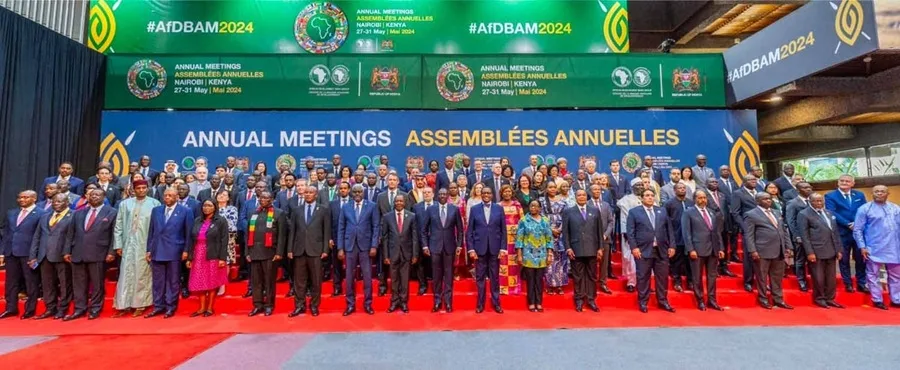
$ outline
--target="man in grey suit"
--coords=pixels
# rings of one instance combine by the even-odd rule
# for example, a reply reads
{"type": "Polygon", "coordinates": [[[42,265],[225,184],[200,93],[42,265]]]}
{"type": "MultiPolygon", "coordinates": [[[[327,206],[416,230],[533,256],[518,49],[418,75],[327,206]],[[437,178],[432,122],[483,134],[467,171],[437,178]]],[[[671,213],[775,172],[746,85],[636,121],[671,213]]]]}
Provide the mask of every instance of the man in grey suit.
{"type": "Polygon", "coordinates": [[[685,246],[685,251],[690,260],[694,293],[699,311],[704,311],[707,307],[719,311],[723,311],[716,301],[716,285],[718,260],[724,258],[725,254],[722,247],[722,229],[724,222],[724,217],[722,213],[711,209],[708,202],[709,198],[707,191],[702,189],[698,189],[694,194],[694,205],[683,212],[681,220],[682,235],[685,246]],[[703,299],[702,270],[705,270],[707,286],[707,299],[705,305],[703,299]]]}
{"type": "Polygon", "coordinates": [[[782,283],[785,268],[784,260],[792,255],[788,233],[783,221],[778,220],[777,215],[771,210],[772,200],[770,193],[760,192],[755,195],[758,206],[746,213],[744,219],[746,248],[754,262],[753,268],[757,276],[758,302],[761,307],[768,309],[772,308],[768,296],[768,285],[771,285],[772,297],[775,306],[786,309],[794,309],[783,300],[782,283]]]}
{"type": "Polygon", "coordinates": [[[795,258],[794,265],[794,270],[797,277],[800,290],[804,292],[808,291],[806,279],[806,259],[802,257],[806,255],[801,236],[801,232],[798,226],[799,214],[809,206],[809,197],[812,192],[811,184],[804,182],[796,184],[797,190],[797,197],[787,203],[785,215],[786,221],[794,243],[793,254],[801,258],[795,258]]]}
{"type": "Polygon", "coordinates": [[[317,189],[313,186],[308,186],[303,190],[304,203],[291,206],[289,246],[287,256],[293,265],[293,277],[295,309],[288,316],[293,317],[305,313],[306,301],[307,282],[310,281],[310,311],[313,316],[318,316],[323,278],[322,270],[323,260],[327,259],[330,251],[329,243],[332,237],[332,219],[329,206],[317,203],[317,189]]]}
{"type": "Polygon", "coordinates": [[[524,168],[520,171],[520,174],[525,175],[532,179],[534,174],[537,170],[538,164],[538,157],[535,155],[531,155],[529,158],[529,166],[524,168]]]}
{"type": "Polygon", "coordinates": [[[575,309],[578,313],[583,311],[583,304],[587,304],[588,308],[595,312],[599,311],[596,302],[597,262],[603,256],[604,226],[599,211],[593,207],[588,206],[588,198],[586,190],[577,190],[575,194],[576,206],[567,208],[563,214],[562,235],[564,244],[568,257],[572,262],[572,269],[575,282],[575,309]]]}
{"type": "Polygon", "coordinates": [[[707,157],[703,154],[698,154],[696,157],[696,165],[692,167],[692,172],[696,183],[698,188],[706,188],[706,185],[709,179],[715,179],[715,174],[711,168],[707,167],[707,157]]]}
{"type": "Polygon", "coordinates": [[[48,200],[52,205],[52,211],[42,215],[39,223],[37,232],[32,240],[29,265],[39,265],[43,291],[43,301],[46,309],[44,313],[35,318],[44,319],[51,317],[61,319],[65,317],[72,299],[71,258],[63,257],[70,254],[74,238],[74,211],[70,211],[68,197],[62,194],[57,194],[48,200]]]}
{"type": "Polygon", "coordinates": [[[589,202],[589,206],[596,208],[600,212],[601,223],[603,227],[603,237],[602,244],[603,254],[599,262],[600,266],[599,285],[600,291],[606,294],[613,294],[607,285],[607,281],[609,272],[610,247],[612,240],[612,233],[615,227],[615,219],[614,214],[610,205],[601,199],[602,193],[602,189],[600,185],[595,184],[590,187],[591,195],[589,202]]]}
{"type": "MultiPolygon", "coordinates": [[[[813,285],[813,300],[816,305],[826,309],[830,307],[845,308],[835,301],[836,287],[836,261],[840,259],[843,246],[840,237],[835,216],[825,209],[824,195],[816,193],[809,196],[810,207],[803,210],[798,217],[798,226],[805,252],[805,259],[810,262],[813,285]]],[[[804,258],[804,254],[797,254],[797,259],[804,258]]]]}
{"type": "MultiPolygon", "coordinates": [[[[665,204],[669,199],[676,198],[675,185],[679,183],[682,179],[680,170],[677,168],[673,168],[670,172],[670,182],[660,188],[660,200],[662,204],[665,204]]],[[[693,192],[690,188],[686,188],[686,193],[685,198],[689,199],[693,199],[693,192]]]]}
{"type": "Polygon", "coordinates": [[[738,227],[736,229],[742,233],[744,239],[743,270],[744,291],[751,292],[755,274],[754,265],[749,253],[746,253],[747,243],[747,228],[744,221],[747,212],[757,208],[757,202],[755,198],[757,193],[757,178],[751,174],[744,176],[743,187],[735,189],[732,193],[729,203],[731,218],[738,227]]]}

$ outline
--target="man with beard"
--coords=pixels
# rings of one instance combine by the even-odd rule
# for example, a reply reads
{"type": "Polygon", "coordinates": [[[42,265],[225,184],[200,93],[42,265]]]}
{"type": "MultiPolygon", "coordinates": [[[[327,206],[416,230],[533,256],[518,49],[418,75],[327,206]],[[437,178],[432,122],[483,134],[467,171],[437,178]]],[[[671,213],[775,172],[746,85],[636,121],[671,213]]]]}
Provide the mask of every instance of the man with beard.
{"type": "MultiPolygon", "coordinates": [[[[119,206],[115,221],[114,236],[114,249],[121,259],[119,270],[119,275],[113,307],[117,310],[116,317],[124,315],[132,310],[135,317],[140,316],[146,308],[153,304],[152,288],[152,278],[150,264],[146,257],[151,215],[153,208],[158,207],[161,203],[155,199],[147,197],[145,190],[139,191],[147,185],[146,181],[139,181],[134,183],[135,197],[124,200],[119,206]]],[[[175,189],[169,189],[170,193],[175,189]]],[[[88,221],[92,216],[88,215],[88,221]]]]}

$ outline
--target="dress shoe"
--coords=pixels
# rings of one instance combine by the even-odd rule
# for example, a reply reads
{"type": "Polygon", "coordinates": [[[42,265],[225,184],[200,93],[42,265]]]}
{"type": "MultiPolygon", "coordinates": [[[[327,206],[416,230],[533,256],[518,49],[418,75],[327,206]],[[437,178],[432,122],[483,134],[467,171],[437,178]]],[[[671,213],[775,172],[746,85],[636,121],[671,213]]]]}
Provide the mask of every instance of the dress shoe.
{"type": "Polygon", "coordinates": [[[643,313],[647,313],[648,311],[648,307],[645,305],[640,305],[639,307],[639,311],[643,313]]]}
{"type": "Polygon", "coordinates": [[[629,293],[634,293],[635,291],[635,287],[632,285],[627,285],[626,287],[626,291],[629,293]]]}
{"type": "Polygon", "coordinates": [[[301,315],[305,313],[305,309],[304,307],[301,307],[297,308],[290,313],[289,313],[288,317],[291,318],[301,315]]]}
{"type": "Polygon", "coordinates": [[[828,306],[840,309],[844,309],[845,307],[842,305],[834,301],[829,301],[831,302],[827,302],[827,304],[828,306]]]}
{"type": "Polygon", "coordinates": [[[244,298],[248,298],[252,296],[252,290],[248,289],[242,296],[244,298]]]}
{"type": "Polygon", "coordinates": [[[726,268],[727,269],[720,269],[719,274],[720,275],[730,277],[736,277],[736,275],[732,272],[726,268]]]}
{"type": "Polygon", "coordinates": [[[848,293],[854,293],[855,291],[855,290],[851,284],[845,284],[845,291],[848,293]]]}
{"type": "Polygon", "coordinates": [[[478,306],[477,305],[475,313],[476,312],[478,314],[482,313],[484,311],[484,307],[482,306],[478,306]]]}
{"type": "Polygon", "coordinates": [[[613,280],[619,279],[618,278],[614,273],[610,272],[609,271],[607,278],[613,280]]]}
{"type": "Polygon", "coordinates": [[[862,285],[857,285],[857,287],[856,289],[858,292],[867,294],[871,292],[870,291],[866,286],[862,285]]]}
{"type": "Polygon", "coordinates": [[[599,312],[599,309],[595,302],[588,302],[587,305],[590,310],[594,312],[599,312]]]}
{"type": "Polygon", "coordinates": [[[890,303],[890,307],[896,308],[900,308],[900,303],[896,303],[892,302],[890,303]]]}
{"type": "Polygon", "coordinates": [[[742,263],[741,259],[735,254],[733,254],[730,258],[730,262],[735,263],[742,263]]]}
{"type": "Polygon", "coordinates": [[[147,318],[151,318],[162,314],[166,312],[165,311],[161,309],[155,309],[148,314],[143,317],[147,318]]]}
{"type": "Polygon", "coordinates": [[[305,295],[307,298],[312,297],[312,293],[310,288],[308,288],[305,295]]]}
{"type": "Polygon", "coordinates": [[[398,308],[398,305],[394,304],[393,304],[391,305],[390,305],[387,311],[387,313],[391,313],[395,312],[398,308]]]}
{"type": "Polygon", "coordinates": [[[744,290],[747,292],[752,292],[753,290],[753,288],[751,284],[744,284],[744,290]]]}
{"type": "Polygon", "coordinates": [[[536,307],[536,311],[539,312],[544,312],[544,311],[543,307],[536,307]]]}
{"type": "Polygon", "coordinates": [[[206,312],[204,311],[197,311],[192,313],[188,316],[192,318],[201,316],[202,315],[206,312]]]}
{"type": "Polygon", "coordinates": [[[295,296],[295,290],[292,286],[292,289],[291,287],[287,293],[286,292],[285,298],[290,298],[295,296]]]}
{"type": "Polygon", "coordinates": [[[41,320],[49,318],[56,315],[56,313],[54,312],[48,311],[39,315],[34,318],[36,320],[41,320]]]}
{"type": "Polygon", "coordinates": [[[537,309],[534,307],[529,307],[528,311],[529,310],[531,312],[537,312],[537,309]]]}
{"type": "Polygon", "coordinates": [[[580,302],[579,302],[575,304],[575,311],[578,312],[582,312],[583,310],[583,304],[580,302]]]}
{"type": "Polygon", "coordinates": [[[772,306],[767,302],[758,302],[759,306],[765,309],[770,310],[772,309],[772,306]]]}
{"type": "Polygon", "coordinates": [[[166,311],[163,317],[166,319],[173,317],[175,315],[175,311],[173,310],[170,310],[166,311]]]}
{"type": "Polygon", "coordinates": [[[678,284],[674,284],[673,289],[674,291],[679,292],[683,292],[684,290],[681,284],[679,282],[678,284]]]}
{"type": "Polygon", "coordinates": [[[181,297],[182,299],[186,299],[190,297],[190,293],[188,289],[186,288],[182,288],[181,291],[181,297]]]}
{"type": "Polygon", "coordinates": [[[273,308],[269,307],[268,307],[264,309],[264,316],[271,316],[273,313],[273,308]]]}
{"type": "Polygon", "coordinates": [[[694,289],[694,283],[689,281],[686,285],[686,290],[691,291],[695,290],[694,289]]]}
{"type": "Polygon", "coordinates": [[[136,308],[132,314],[133,317],[137,317],[142,316],[145,311],[146,308],[138,308],[137,310],[136,308]]]}
{"type": "Polygon", "coordinates": [[[427,291],[427,287],[425,286],[420,286],[417,293],[418,296],[422,296],[425,295],[426,291],[427,291]]]}
{"type": "Polygon", "coordinates": [[[888,310],[888,307],[882,302],[875,302],[874,304],[873,302],[873,307],[878,308],[882,310],[888,310]]]}
{"type": "Polygon", "coordinates": [[[364,310],[368,315],[374,315],[375,313],[375,312],[371,306],[366,306],[365,305],[364,310]]]}
{"type": "Polygon", "coordinates": [[[335,288],[331,296],[332,297],[338,297],[342,295],[343,294],[341,289],[339,288],[336,289],[335,288]]]}
{"type": "Polygon", "coordinates": [[[828,304],[821,302],[817,302],[819,301],[815,302],[814,301],[814,305],[821,308],[828,309],[830,308],[828,304]]]}
{"type": "Polygon", "coordinates": [[[342,315],[346,317],[354,313],[355,312],[355,308],[347,308],[343,313],[342,315]]]}
{"type": "Polygon", "coordinates": [[[401,307],[401,311],[404,313],[409,313],[409,309],[407,304],[402,304],[401,307]]]}
{"type": "Polygon", "coordinates": [[[453,311],[452,305],[448,305],[450,304],[446,305],[445,310],[446,313],[452,313],[453,311]]]}
{"type": "Polygon", "coordinates": [[[659,305],[658,307],[663,310],[668,312],[673,313],[675,312],[675,309],[668,304],[663,304],[665,305],[659,305]]]}
{"type": "Polygon", "coordinates": [[[31,313],[26,313],[21,316],[20,319],[24,320],[33,318],[34,316],[35,318],[35,313],[33,312],[29,312],[31,313]]]}
{"type": "Polygon", "coordinates": [[[599,287],[599,289],[602,293],[607,294],[612,294],[612,292],[608,287],[606,284],[601,284],[599,287]]]}
{"type": "Polygon", "coordinates": [[[808,291],[808,287],[806,281],[802,280],[798,280],[799,290],[803,292],[807,292],[808,291]]]}
{"type": "Polygon", "coordinates": [[[440,311],[441,305],[439,304],[435,305],[434,305],[431,311],[432,313],[436,313],[440,311]]]}
{"type": "Polygon", "coordinates": [[[93,312],[89,313],[88,318],[88,320],[94,320],[98,318],[99,318],[100,314],[99,310],[98,312],[93,312]]]}
{"type": "Polygon", "coordinates": [[[385,285],[379,285],[378,294],[378,296],[383,296],[386,294],[387,290],[387,286],[385,285]]]}
{"type": "Polygon", "coordinates": [[[774,306],[784,309],[791,310],[795,309],[790,305],[784,302],[778,302],[774,304],[776,305],[774,306]]]}
{"type": "Polygon", "coordinates": [[[319,311],[317,307],[311,307],[310,312],[313,317],[315,317],[319,315],[319,311]]]}
{"type": "Polygon", "coordinates": [[[718,302],[710,301],[707,305],[709,308],[718,311],[723,311],[725,310],[716,303],[718,302]]]}
{"type": "Polygon", "coordinates": [[[262,309],[258,308],[253,308],[248,315],[248,316],[252,317],[257,315],[261,313],[262,313],[262,309]]]}
{"type": "Polygon", "coordinates": [[[702,311],[706,311],[707,308],[705,304],[701,302],[697,305],[698,310],[702,311]]]}
{"type": "Polygon", "coordinates": [[[60,311],[55,315],[53,316],[54,320],[60,320],[62,319],[66,316],[64,311],[60,311]]]}
{"type": "Polygon", "coordinates": [[[504,310],[499,306],[494,306],[493,308],[495,312],[499,314],[503,314],[504,312],[504,310]]]}
{"type": "Polygon", "coordinates": [[[210,317],[214,315],[214,312],[211,310],[209,310],[203,313],[203,317],[210,317]]]}
{"type": "Polygon", "coordinates": [[[85,316],[85,312],[80,312],[76,311],[71,315],[69,315],[63,318],[63,321],[69,321],[77,319],[85,316]]]}

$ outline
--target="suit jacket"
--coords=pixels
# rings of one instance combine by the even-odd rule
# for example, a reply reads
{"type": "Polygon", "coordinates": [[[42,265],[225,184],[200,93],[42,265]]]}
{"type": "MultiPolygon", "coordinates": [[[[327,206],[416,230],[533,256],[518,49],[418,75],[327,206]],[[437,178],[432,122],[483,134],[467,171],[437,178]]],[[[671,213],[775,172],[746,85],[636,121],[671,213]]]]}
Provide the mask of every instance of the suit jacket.
{"type": "Polygon", "coordinates": [[[755,199],[745,188],[741,188],[740,190],[733,192],[729,204],[731,216],[734,223],[738,226],[740,231],[745,234],[748,232],[744,221],[747,212],[756,208],[757,204],[755,199]]]}
{"type": "MultiPolygon", "coordinates": [[[[293,190],[290,197],[287,196],[287,190],[281,190],[276,194],[274,201],[274,206],[286,212],[290,211],[292,205],[297,203],[298,195],[297,190],[293,190]]],[[[321,204],[328,204],[328,202],[324,202],[326,203],[321,204]]]]}
{"type": "Polygon", "coordinates": [[[757,184],[756,190],[760,192],[764,191],[765,188],[768,183],[768,181],[762,178],[759,178],[757,184]]]}
{"type": "Polygon", "coordinates": [[[612,241],[612,233],[615,227],[615,208],[605,201],[599,201],[599,208],[595,199],[589,198],[587,204],[600,212],[601,222],[603,229],[603,248],[608,247],[612,241]]]}
{"type": "MultiPolygon", "coordinates": [[[[472,187],[477,183],[478,183],[478,179],[476,173],[476,171],[472,170],[471,174],[467,176],[467,189],[471,191],[472,187]]],[[[487,179],[492,178],[490,173],[488,173],[484,171],[482,171],[481,176],[481,182],[484,183],[487,179]]]]}
{"type": "MultiPolygon", "coordinates": [[[[142,173],[148,181],[149,183],[154,184],[157,182],[160,172],[151,168],[147,168],[146,172],[145,170],[144,172],[144,167],[139,167],[138,172],[142,173]]],[[[235,176],[236,180],[239,177],[235,176]]]]}
{"type": "Polygon", "coordinates": [[[247,251],[246,255],[250,257],[251,261],[272,260],[276,254],[280,256],[284,256],[286,248],[287,239],[289,235],[289,227],[286,212],[273,206],[273,219],[271,229],[268,225],[267,216],[268,211],[264,210],[254,209],[249,215],[248,222],[252,222],[254,214],[257,216],[254,232],[251,239],[248,227],[247,238],[247,251]],[[271,230],[272,238],[271,245],[266,247],[266,234],[271,230]]]}
{"type": "MultiPolygon", "coordinates": [[[[660,188],[660,200],[662,204],[665,204],[667,201],[676,197],[674,186],[675,185],[670,182],[660,188]]],[[[685,199],[693,199],[693,191],[688,187],[686,187],[686,194],[685,199]]]]}
{"type": "MultiPolygon", "coordinates": [[[[41,201],[36,202],[36,208],[44,211],[45,212],[53,212],[52,207],[52,202],[50,199],[46,199],[41,201]]],[[[72,202],[70,200],[70,206],[72,202]]]]}
{"type": "Polygon", "coordinates": [[[498,199],[499,189],[501,187],[504,185],[509,185],[511,184],[509,180],[501,176],[500,177],[500,184],[496,185],[492,173],[488,178],[483,178],[484,187],[488,187],[492,189],[495,195],[493,199],[495,201],[498,199]]]}
{"type": "Polygon", "coordinates": [[[388,212],[382,215],[381,238],[382,256],[389,259],[393,263],[409,261],[418,257],[420,246],[420,227],[417,221],[417,216],[410,211],[404,210],[402,230],[398,228],[397,217],[397,211],[388,212]]]}
{"type": "Polygon", "coordinates": [[[694,206],[694,202],[688,198],[685,198],[683,203],[676,198],[671,198],[663,206],[665,209],[670,222],[672,226],[675,238],[673,242],[677,245],[685,245],[684,238],[681,225],[682,215],[687,208],[694,206]]]}
{"type": "Polygon", "coordinates": [[[332,238],[332,225],[331,206],[320,204],[314,201],[313,206],[312,216],[308,221],[306,212],[307,202],[301,204],[293,203],[291,217],[289,221],[291,224],[288,251],[292,253],[294,258],[303,256],[316,257],[329,253],[330,249],[329,242],[332,238]]]}
{"type": "MultiPolygon", "coordinates": [[[[381,191],[376,198],[377,206],[377,210],[380,215],[391,211],[394,209],[394,205],[390,202],[389,197],[390,191],[386,188],[381,191]]],[[[401,190],[397,189],[395,195],[402,195],[406,196],[406,210],[412,210],[413,206],[416,202],[412,201],[408,193],[404,192],[401,190]]]]}
{"type": "Polygon", "coordinates": [[[117,210],[111,206],[105,205],[99,210],[93,225],[86,231],[84,226],[92,207],[87,207],[74,213],[74,239],[71,252],[71,258],[73,263],[90,263],[103,262],[108,255],[114,255],[113,248],[113,235],[115,223],[117,215],[117,210]]]}
{"type": "Polygon", "coordinates": [[[732,231],[734,226],[731,216],[729,205],[730,198],[723,191],[718,191],[714,194],[710,191],[708,194],[708,208],[723,216],[723,231],[732,231]]]}
{"type": "Polygon", "coordinates": [[[562,239],[566,250],[572,250],[576,257],[591,257],[596,256],[598,250],[603,247],[604,239],[604,224],[599,209],[586,205],[586,217],[582,217],[579,206],[567,207],[562,214],[562,239]]]}
{"type": "Polygon", "coordinates": [[[454,179],[449,178],[447,172],[446,168],[442,168],[437,174],[435,193],[440,189],[445,189],[449,187],[450,183],[456,182],[456,178],[461,174],[461,171],[454,169],[453,174],[454,179]]]}
{"type": "Polygon", "coordinates": [[[455,205],[447,203],[446,210],[445,223],[441,223],[440,211],[441,207],[440,203],[437,203],[425,212],[424,223],[421,227],[423,232],[422,241],[424,248],[429,248],[430,252],[437,254],[453,254],[457,248],[461,248],[464,235],[464,226],[460,211],[455,205]]]}
{"type": "Polygon", "coordinates": [[[789,190],[795,189],[789,179],[782,175],[773,181],[775,183],[779,190],[779,194],[784,194],[789,190]]]}
{"type": "MultiPolygon", "coordinates": [[[[211,261],[215,260],[226,261],[228,257],[228,248],[229,240],[228,221],[220,215],[216,214],[211,221],[210,225],[207,229],[205,234],[206,246],[206,259],[211,261]]],[[[206,220],[202,217],[198,217],[193,220],[191,230],[190,239],[193,243],[189,243],[185,246],[185,250],[188,254],[188,260],[193,261],[195,258],[195,247],[203,224],[206,220]]]]}
{"type": "Polygon", "coordinates": [[[56,263],[63,262],[63,256],[71,252],[71,248],[74,238],[74,212],[70,210],[67,214],[60,219],[52,228],[49,223],[55,212],[44,213],[41,217],[31,245],[30,259],[36,260],[40,263],[45,257],[49,262],[56,263]]]}
{"type": "Polygon", "coordinates": [[[575,178],[571,186],[571,190],[572,188],[573,193],[578,190],[584,190],[589,193],[590,193],[590,186],[592,185],[589,179],[586,178],[583,183],[575,178]]]}
{"type": "Polygon", "coordinates": [[[657,245],[656,247],[660,258],[667,258],[667,248],[675,248],[674,239],[674,231],[666,213],[665,209],[657,206],[652,207],[655,219],[652,225],[643,204],[629,210],[626,221],[626,237],[632,249],[636,248],[640,249],[643,258],[649,258],[653,256],[653,243],[655,237],[657,245]]]}
{"type": "Polygon", "coordinates": [[[32,244],[35,234],[39,227],[40,218],[46,212],[36,207],[30,212],[29,212],[18,226],[16,225],[21,209],[17,207],[9,210],[6,216],[1,220],[0,227],[3,237],[0,243],[0,255],[20,257],[30,257],[32,244]]]}
{"type": "Polygon", "coordinates": [[[200,202],[194,198],[189,196],[183,200],[179,199],[176,203],[183,206],[187,208],[191,211],[191,219],[202,216],[202,211],[200,206],[200,202]]]}
{"type": "Polygon", "coordinates": [[[154,207],[151,213],[151,217],[148,235],[147,250],[150,254],[153,261],[167,262],[172,261],[180,261],[183,252],[192,248],[193,239],[191,235],[194,224],[194,214],[189,208],[176,203],[174,209],[167,222],[165,218],[166,205],[154,207]]]}
{"type": "Polygon", "coordinates": [[[500,249],[507,249],[508,238],[504,212],[502,207],[495,202],[492,202],[490,208],[490,220],[485,219],[484,211],[485,205],[482,203],[476,205],[471,208],[471,212],[468,216],[468,226],[466,230],[466,241],[468,251],[474,251],[478,256],[495,255],[499,255],[500,249]]]}
{"type": "Polygon", "coordinates": [[[340,174],[341,168],[345,165],[341,164],[340,164],[336,166],[332,164],[329,164],[324,167],[326,174],[330,173],[334,174],[336,178],[340,179],[341,178],[340,174]]]}
{"type": "Polygon", "coordinates": [[[785,218],[790,234],[794,241],[801,238],[801,232],[798,226],[799,214],[808,207],[808,203],[798,197],[787,203],[785,214],[785,218]]]}
{"type": "MultiPolygon", "coordinates": [[[[108,201],[110,205],[114,206],[118,205],[119,202],[122,198],[122,189],[117,184],[112,182],[107,184],[107,188],[105,192],[105,196],[108,201]]],[[[102,186],[100,189],[102,190],[102,186]]]]}
{"type": "Polygon", "coordinates": [[[619,181],[616,181],[612,174],[609,174],[609,183],[608,187],[612,194],[615,203],[630,192],[629,179],[623,172],[619,172],[619,181]]]}
{"type": "MultiPolygon", "coordinates": [[[[806,255],[813,254],[819,259],[826,259],[835,258],[843,248],[835,215],[830,212],[826,209],[822,209],[827,219],[827,223],[812,207],[808,207],[799,214],[798,227],[806,255]]],[[[794,258],[806,258],[806,256],[797,256],[794,258]]]]}
{"type": "Polygon", "coordinates": [[[783,201],[787,203],[788,202],[798,197],[798,193],[796,189],[792,188],[791,188],[780,194],[783,201]]]}
{"type": "MultiPolygon", "coordinates": [[[[338,232],[340,217],[342,210],[341,199],[337,198],[329,204],[330,210],[330,215],[332,223],[331,228],[331,240],[336,246],[338,239],[338,232]]],[[[348,196],[347,203],[349,203],[352,201],[348,196]]]]}
{"type": "Polygon", "coordinates": [[[381,189],[378,189],[377,186],[369,187],[368,185],[364,185],[364,190],[363,194],[365,199],[371,202],[376,202],[381,191],[381,189]]]}
{"type": "Polygon", "coordinates": [[[322,204],[329,204],[333,199],[329,199],[330,190],[333,189],[334,191],[334,197],[335,199],[339,197],[339,190],[336,184],[334,188],[326,186],[319,190],[317,198],[317,201],[322,204]]]}
{"type": "MultiPolygon", "coordinates": [[[[412,210],[417,220],[417,226],[419,227],[418,234],[420,237],[424,237],[425,232],[423,228],[426,222],[427,215],[427,211],[432,208],[439,203],[435,200],[431,202],[431,207],[425,207],[425,202],[419,202],[414,205],[412,210]]],[[[428,244],[423,241],[420,241],[420,247],[428,244]]],[[[394,212],[395,216],[397,211],[393,210],[390,212],[394,212]]]]}
{"type": "Polygon", "coordinates": [[[722,213],[713,211],[707,207],[706,212],[710,219],[710,226],[707,226],[706,222],[698,208],[694,206],[689,208],[682,213],[680,225],[685,247],[685,253],[689,255],[691,251],[696,251],[700,257],[715,256],[723,250],[722,231],[724,221],[724,217],[722,213]]]}
{"type": "Polygon", "coordinates": [[[825,208],[831,211],[834,215],[837,221],[842,243],[848,245],[855,242],[852,235],[853,234],[848,225],[854,222],[857,210],[866,203],[866,196],[861,192],[857,190],[851,189],[850,193],[851,201],[847,201],[838,189],[828,192],[825,196],[825,208]]]}
{"type": "Polygon", "coordinates": [[[707,180],[711,178],[715,178],[715,173],[711,168],[707,167],[700,168],[700,167],[696,165],[692,167],[692,173],[697,184],[697,187],[705,189],[707,188],[706,186],[707,180]]]}
{"type": "MultiPolygon", "coordinates": [[[[83,195],[85,183],[82,179],[74,176],[70,176],[68,180],[69,180],[69,192],[78,195],[83,195]]],[[[52,176],[44,179],[40,188],[41,191],[38,191],[39,200],[44,200],[43,190],[47,185],[51,183],[55,183],[59,180],[59,176],[52,176]]]]}
{"type": "Polygon", "coordinates": [[[777,259],[784,258],[785,252],[791,245],[789,240],[788,233],[783,221],[778,219],[777,212],[773,211],[773,215],[779,224],[777,228],[759,207],[747,212],[744,219],[746,248],[749,253],[757,252],[761,258],[770,259],[777,259]]]}
{"type": "Polygon", "coordinates": [[[374,203],[363,200],[361,210],[358,217],[355,210],[356,202],[352,200],[341,209],[338,227],[338,238],[336,242],[339,249],[346,251],[344,252],[366,251],[372,248],[376,248],[379,244],[381,221],[381,214],[374,203]]]}
{"type": "Polygon", "coordinates": [[[256,211],[259,206],[258,199],[254,196],[249,200],[244,200],[244,198],[241,198],[238,208],[239,212],[238,230],[243,231],[248,231],[248,224],[251,214],[256,211]]]}
{"type": "Polygon", "coordinates": [[[741,187],[737,184],[733,178],[729,177],[728,179],[720,178],[718,179],[719,185],[719,190],[726,194],[729,199],[731,198],[732,194],[735,190],[740,190],[741,187]],[[730,189],[729,187],[730,184],[730,189]]]}

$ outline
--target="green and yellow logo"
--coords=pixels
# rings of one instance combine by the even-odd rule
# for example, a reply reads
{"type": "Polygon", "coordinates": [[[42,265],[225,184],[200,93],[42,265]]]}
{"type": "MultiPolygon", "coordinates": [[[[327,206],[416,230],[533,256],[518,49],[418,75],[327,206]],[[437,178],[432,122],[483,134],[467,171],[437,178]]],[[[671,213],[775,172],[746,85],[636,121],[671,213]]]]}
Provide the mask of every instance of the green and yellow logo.
{"type": "MultiPolygon", "coordinates": [[[[862,32],[862,30],[865,20],[864,11],[861,3],[857,0],[842,0],[836,9],[835,24],[835,31],[838,39],[849,46],[853,46],[862,32]]],[[[834,3],[831,3],[832,7],[835,7],[834,3]]]]}
{"type": "Polygon", "coordinates": [[[94,0],[89,12],[89,25],[88,46],[92,49],[99,52],[104,53],[109,50],[116,34],[116,21],[114,12],[114,8],[118,7],[118,2],[111,8],[106,0],[94,0]]]}
{"type": "Polygon", "coordinates": [[[112,166],[112,173],[118,176],[126,176],[128,173],[130,160],[128,152],[126,148],[127,143],[130,143],[136,132],[132,132],[124,143],[118,139],[114,133],[109,133],[102,141],[100,147],[100,160],[109,162],[112,166]]]}
{"type": "Polygon", "coordinates": [[[741,186],[744,176],[751,173],[750,169],[754,166],[760,165],[759,150],[759,145],[755,138],[746,130],[735,140],[728,132],[723,129],[725,136],[732,145],[729,159],[729,163],[732,174],[732,178],[741,186]]]}
{"type": "Polygon", "coordinates": [[[629,52],[630,46],[629,41],[628,18],[628,12],[617,0],[611,8],[607,9],[603,3],[600,3],[601,7],[606,13],[603,26],[604,37],[610,49],[613,53],[625,53],[629,52]]]}

